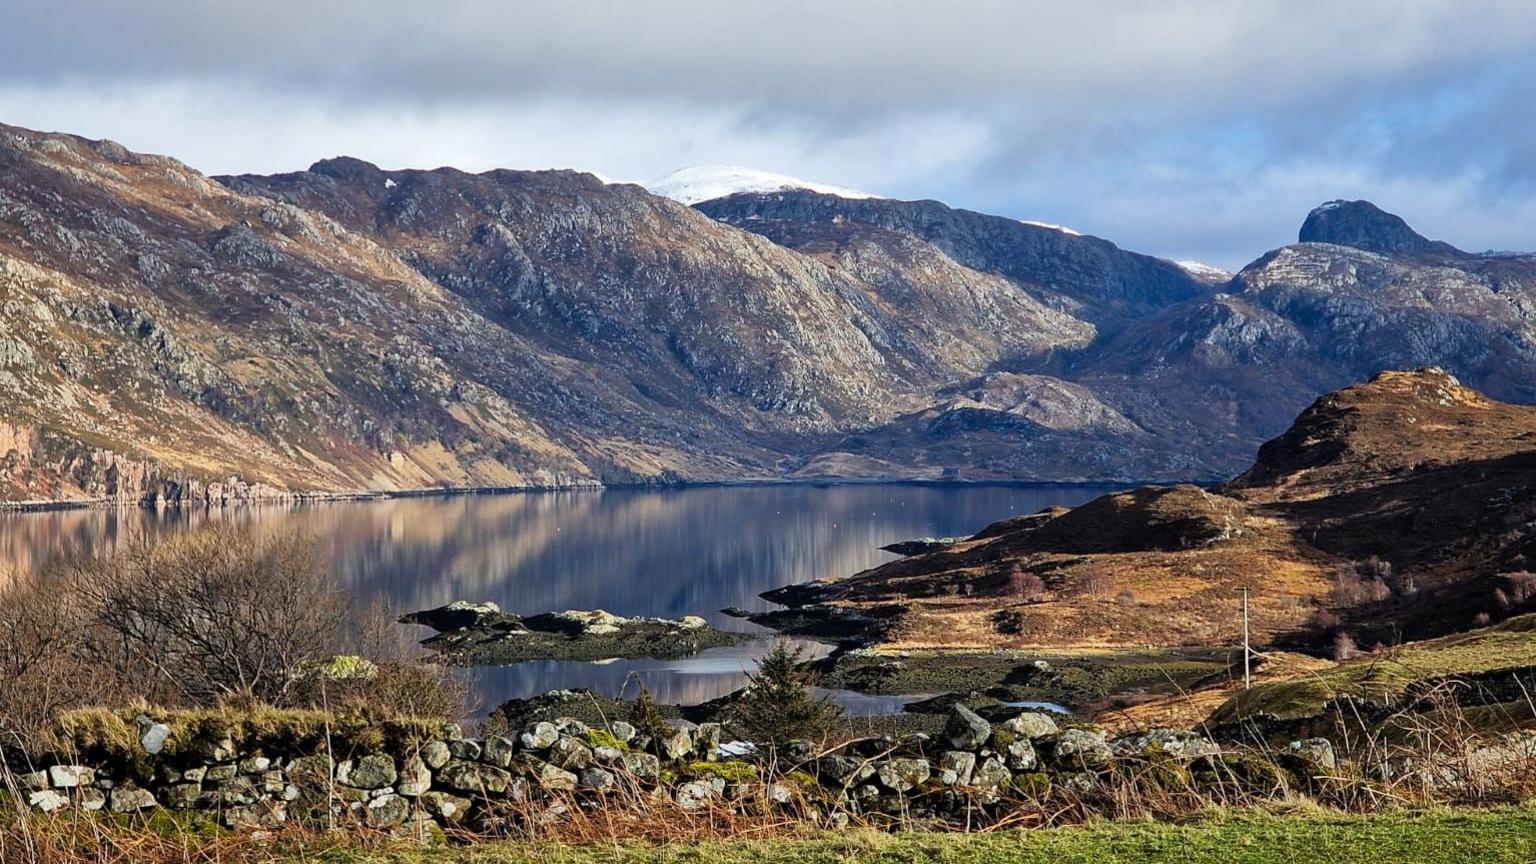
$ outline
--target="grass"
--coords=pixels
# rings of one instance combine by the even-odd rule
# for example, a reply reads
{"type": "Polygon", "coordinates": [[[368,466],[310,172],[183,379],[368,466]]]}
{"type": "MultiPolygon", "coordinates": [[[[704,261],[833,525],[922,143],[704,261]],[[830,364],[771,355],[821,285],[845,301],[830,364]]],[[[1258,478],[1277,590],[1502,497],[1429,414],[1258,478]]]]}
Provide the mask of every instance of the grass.
{"type": "Polygon", "coordinates": [[[1484,629],[1401,646],[1385,654],[1367,656],[1344,662],[1330,669],[1262,684],[1245,693],[1237,693],[1216,711],[1212,719],[1223,722],[1263,711],[1287,720],[1316,716],[1326,701],[1341,695],[1361,696],[1384,702],[1400,697],[1406,687],[1417,680],[1536,665],[1536,615],[1522,615],[1484,629]]]}
{"type": "MultiPolygon", "coordinates": [[[[307,749],[314,752],[330,748],[344,755],[352,750],[373,752],[392,744],[406,746],[420,744],[441,734],[442,721],[402,717],[374,717],[360,713],[284,708],[254,705],[237,708],[227,707],[170,710],[144,709],[143,713],[168,726],[170,731],[165,747],[165,756],[194,755],[226,739],[240,752],[267,747],[278,750],[307,749]]],[[[87,708],[63,712],[48,733],[47,749],[98,759],[134,760],[143,756],[139,740],[142,733],[134,719],[140,711],[87,708]]]]}
{"type": "Polygon", "coordinates": [[[857,831],[795,839],[743,840],[664,846],[611,845],[579,847],[495,842],[460,848],[402,849],[367,852],[333,849],[315,857],[274,858],[278,861],[321,861],[333,864],[631,864],[917,864],[930,861],[951,864],[1153,864],[1158,861],[1185,864],[1446,864],[1453,862],[1528,862],[1536,859],[1536,811],[1525,807],[1352,817],[1307,810],[1294,814],[1216,815],[1185,826],[1159,823],[1102,823],[1081,827],[969,834],[914,832],[891,834],[857,831]]]}

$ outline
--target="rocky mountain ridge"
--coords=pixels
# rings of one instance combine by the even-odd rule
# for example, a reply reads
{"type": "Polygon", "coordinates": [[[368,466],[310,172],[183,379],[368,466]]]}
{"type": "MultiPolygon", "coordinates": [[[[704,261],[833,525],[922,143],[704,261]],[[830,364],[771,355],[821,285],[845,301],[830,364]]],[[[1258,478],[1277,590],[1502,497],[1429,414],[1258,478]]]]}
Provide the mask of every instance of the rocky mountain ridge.
{"type": "Polygon", "coordinates": [[[1369,204],[1327,205],[1308,218],[1302,243],[1269,253],[1226,281],[1086,235],[922,202],[849,198],[797,189],[738,194],[688,207],[633,186],[570,171],[390,171],[342,157],[287,175],[207,178],[169,158],[132,153],[116,143],[0,126],[0,444],[0,501],[202,501],[414,490],[817,478],[998,480],[1171,480],[1228,477],[1315,395],[1389,368],[1439,364],[1495,397],[1536,402],[1536,359],[1529,322],[1536,258],[1471,255],[1426,240],[1369,204]]]}

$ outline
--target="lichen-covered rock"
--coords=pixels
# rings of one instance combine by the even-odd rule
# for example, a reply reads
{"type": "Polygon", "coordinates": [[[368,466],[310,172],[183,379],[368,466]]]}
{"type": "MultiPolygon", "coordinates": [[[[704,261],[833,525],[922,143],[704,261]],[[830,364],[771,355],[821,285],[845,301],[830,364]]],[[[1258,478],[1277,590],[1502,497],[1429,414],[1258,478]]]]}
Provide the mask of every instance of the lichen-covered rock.
{"type": "Polygon", "coordinates": [[[147,790],[134,786],[123,785],[112,789],[110,793],[109,809],[115,813],[129,813],[153,808],[157,806],[156,798],[147,790]]]}
{"type": "Polygon", "coordinates": [[[1011,781],[1011,775],[1003,761],[993,756],[982,760],[973,773],[971,784],[976,787],[986,789],[997,789],[1006,785],[1011,781]]]}
{"type": "Polygon", "coordinates": [[[1050,737],[1058,734],[1059,730],[1055,720],[1047,714],[1039,712],[1025,712],[1003,722],[999,727],[1011,732],[1017,737],[1021,737],[1033,740],[1050,737]]]}
{"type": "Polygon", "coordinates": [[[553,764],[545,763],[537,769],[535,778],[539,786],[547,790],[562,791],[572,791],[577,787],[579,780],[578,776],[553,764]]]}
{"type": "Polygon", "coordinates": [[[638,779],[652,780],[660,775],[660,759],[652,754],[632,751],[623,755],[623,762],[625,769],[638,779]]]}
{"type": "Polygon", "coordinates": [[[418,797],[430,790],[432,782],[432,775],[424,760],[418,756],[409,756],[404,761],[395,787],[398,794],[407,797],[418,797]]]}
{"type": "Polygon", "coordinates": [[[179,810],[191,809],[199,805],[203,791],[201,785],[196,783],[178,783],[163,787],[161,794],[162,803],[169,808],[179,810]]]}
{"type": "Polygon", "coordinates": [[[1113,744],[1114,752],[1120,756],[1165,756],[1178,759],[1191,759],[1221,755],[1220,745],[1204,736],[1187,730],[1167,729],[1153,729],[1142,733],[1118,739],[1113,744]]]}
{"type": "Polygon", "coordinates": [[[880,765],[876,773],[877,778],[886,788],[899,793],[906,792],[927,780],[931,775],[931,765],[927,760],[918,758],[893,758],[880,765]]]}
{"type": "Polygon", "coordinates": [[[423,745],[420,752],[420,758],[427,768],[434,770],[442,768],[452,757],[449,746],[446,742],[433,740],[423,745]]]}
{"type": "Polygon", "coordinates": [[[1111,748],[1102,732],[1084,729],[1068,729],[1061,732],[1056,739],[1053,752],[1054,759],[1058,765],[1067,768],[1080,768],[1086,766],[1099,766],[1107,763],[1113,755],[1111,748]]]}
{"type": "Polygon", "coordinates": [[[516,748],[512,739],[500,736],[487,736],[481,746],[481,760],[498,767],[505,768],[510,765],[516,748]]]}
{"type": "Polygon", "coordinates": [[[410,815],[411,807],[409,799],[393,794],[385,794],[368,802],[366,809],[366,818],[369,824],[380,827],[389,827],[404,823],[410,815]]]}
{"type": "Polygon", "coordinates": [[[503,769],[479,763],[460,760],[452,760],[437,775],[438,779],[449,788],[469,793],[503,793],[508,790],[512,778],[510,773],[503,769]]]}
{"type": "Polygon", "coordinates": [[[706,781],[699,780],[684,783],[679,785],[674,794],[674,798],[678,805],[686,810],[696,810],[707,806],[718,795],[713,785],[706,781]]]}
{"type": "Polygon", "coordinates": [[[692,735],[688,729],[680,728],[672,728],[657,742],[662,757],[671,761],[677,761],[687,758],[693,751],[694,747],[692,735]]]}
{"type": "Polygon", "coordinates": [[[89,785],[95,781],[96,773],[93,768],[77,765],[56,765],[48,768],[47,772],[50,785],[57,789],[66,789],[89,785]]]}
{"type": "Polygon", "coordinates": [[[559,729],[552,722],[537,722],[519,737],[523,747],[530,750],[546,750],[554,745],[560,738],[559,729]]]}
{"type": "Polygon", "coordinates": [[[944,733],[951,747],[957,750],[974,750],[980,748],[992,734],[992,725],[962,704],[956,703],[950,710],[944,733]]]}
{"type": "Polygon", "coordinates": [[[615,777],[613,773],[607,770],[594,766],[582,770],[579,775],[579,783],[582,788],[595,791],[606,791],[614,785],[615,777]]]}
{"type": "Polygon", "coordinates": [[[66,795],[52,789],[45,789],[32,792],[27,797],[28,805],[45,813],[52,813],[70,805],[70,799],[66,795]]]}
{"type": "Polygon", "coordinates": [[[355,761],[345,761],[338,766],[337,777],[338,782],[361,789],[372,790],[392,787],[396,781],[398,776],[393,758],[385,754],[368,754],[355,761]]]}
{"type": "Polygon", "coordinates": [[[1291,741],[1287,748],[1287,753],[1307,766],[1324,771],[1334,771],[1337,767],[1337,758],[1331,741],[1321,737],[1302,740],[1291,741]]]}
{"type": "Polygon", "coordinates": [[[1004,750],[1004,754],[1008,768],[1014,771],[1029,771],[1034,769],[1038,763],[1037,754],[1029,739],[1021,737],[1008,744],[1004,750]]]}
{"type": "Polygon", "coordinates": [[[962,750],[951,750],[941,754],[938,761],[938,766],[941,771],[948,771],[953,773],[955,778],[946,785],[958,785],[965,786],[971,784],[977,761],[976,754],[962,750]]]}
{"type": "Polygon", "coordinates": [[[470,799],[444,792],[435,790],[425,793],[421,798],[423,806],[431,815],[448,822],[457,822],[463,819],[471,807],[470,799]]]}

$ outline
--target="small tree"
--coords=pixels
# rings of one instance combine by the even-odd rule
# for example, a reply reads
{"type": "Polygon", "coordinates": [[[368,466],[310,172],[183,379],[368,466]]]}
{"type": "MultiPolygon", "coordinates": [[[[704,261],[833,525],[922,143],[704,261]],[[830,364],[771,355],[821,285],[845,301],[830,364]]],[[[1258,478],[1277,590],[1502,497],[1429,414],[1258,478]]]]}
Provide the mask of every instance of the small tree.
{"type": "Polygon", "coordinates": [[[641,684],[639,692],[628,713],[628,721],[639,733],[654,738],[660,737],[666,731],[666,721],[657,707],[650,691],[645,685],[641,684]]]}
{"type": "Polygon", "coordinates": [[[756,671],[749,674],[749,682],[733,710],[733,724],[744,737],[759,743],[776,744],[798,739],[820,740],[828,736],[842,716],[842,708],[811,693],[816,677],[802,665],[804,650],[781,641],[759,663],[756,671]]]}

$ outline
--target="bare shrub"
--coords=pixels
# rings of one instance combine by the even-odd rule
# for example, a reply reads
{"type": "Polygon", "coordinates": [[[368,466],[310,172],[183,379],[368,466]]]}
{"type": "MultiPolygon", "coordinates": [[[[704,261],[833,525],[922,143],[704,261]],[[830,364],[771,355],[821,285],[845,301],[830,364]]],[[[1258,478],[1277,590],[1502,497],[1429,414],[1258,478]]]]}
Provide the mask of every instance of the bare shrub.
{"type": "Polygon", "coordinates": [[[1341,662],[1358,656],[1359,650],[1354,638],[1346,631],[1341,630],[1334,635],[1332,653],[1333,659],[1341,662]]]}
{"type": "Polygon", "coordinates": [[[283,702],[294,707],[325,708],[370,716],[459,717],[469,713],[470,703],[468,682],[445,665],[422,658],[420,646],[395,622],[398,616],[381,603],[374,603],[364,609],[347,648],[356,654],[339,655],[322,662],[306,662],[290,673],[293,683],[283,702]]]}
{"type": "Polygon", "coordinates": [[[1014,563],[1008,571],[1008,592],[1022,599],[1028,600],[1037,598],[1045,593],[1047,589],[1043,580],[1039,575],[1026,571],[1021,565],[1014,563]]]}
{"type": "Polygon", "coordinates": [[[1108,597],[1114,593],[1116,586],[1116,580],[1113,574],[1107,570],[1097,568],[1093,568],[1086,571],[1082,576],[1077,586],[1079,594],[1090,597],[1108,597]]]}
{"type": "Polygon", "coordinates": [[[78,561],[69,568],[75,590],[84,600],[94,621],[89,651],[110,667],[155,683],[154,690],[186,703],[205,704],[235,696],[279,703],[293,683],[292,672],[305,662],[316,662],[337,653],[346,610],[342,597],[333,587],[312,541],[294,533],[260,540],[249,528],[218,526],[156,542],[134,544],[122,554],[78,561]]]}
{"type": "Polygon", "coordinates": [[[1536,597],[1536,573],[1521,571],[1503,574],[1506,585],[1503,589],[1512,607],[1522,607],[1536,597]]]}
{"type": "Polygon", "coordinates": [[[84,648],[89,616],[81,603],[68,590],[68,582],[55,573],[47,573],[34,580],[14,580],[0,590],[0,738],[24,739],[43,727],[58,711],[92,702],[126,698],[119,676],[88,661],[84,648]]]}
{"type": "Polygon", "coordinates": [[[116,555],[66,558],[32,579],[13,580],[0,591],[0,733],[18,737],[35,734],[64,709],[141,702],[167,708],[262,703],[425,717],[461,717],[467,705],[465,685],[444,667],[418,662],[418,650],[380,609],[356,626],[311,540],[299,535],[260,537],[247,528],[213,527],[167,539],[137,541],[116,555]]]}
{"type": "Polygon", "coordinates": [[[1392,591],[1379,575],[1380,568],[1368,568],[1371,572],[1364,574],[1360,572],[1358,563],[1340,564],[1335,573],[1333,592],[1334,601],[1339,605],[1348,606],[1383,601],[1392,595],[1392,591]]]}

